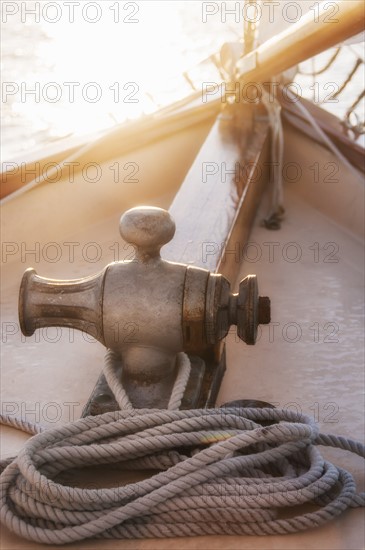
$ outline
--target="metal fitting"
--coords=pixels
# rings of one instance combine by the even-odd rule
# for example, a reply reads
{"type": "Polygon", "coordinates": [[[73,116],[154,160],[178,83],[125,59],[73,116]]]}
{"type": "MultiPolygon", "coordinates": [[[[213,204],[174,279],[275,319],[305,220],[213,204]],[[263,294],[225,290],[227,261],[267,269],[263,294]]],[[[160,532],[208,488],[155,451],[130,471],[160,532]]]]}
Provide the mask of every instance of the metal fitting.
{"type": "Polygon", "coordinates": [[[174,369],[176,354],[183,351],[197,355],[226,336],[231,325],[237,325],[238,336],[248,344],[255,344],[258,324],[270,323],[270,300],[266,297],[259,297],[256,276],[250,275],[241,281],[237,295],[230,292],[230,283],[222,276],[200,268],[166,261],[160,257],[160,248],[174,237],[175,223],[167,211],[154,207],[138,207],[127,211],[120,219],[120,233],[124,239],[135,247],[135,259],[111,263],[101,272],[93,276],[75,280],[52,280],[41,277],[31,268],[25,271],[20,287],[19,314],[21,329],[24,335],[31,336],[36,329],[50,326],[71,327],[84,331],[121,356],[125,373],[137,381],[146,383],[166,377],[174,369]]]}

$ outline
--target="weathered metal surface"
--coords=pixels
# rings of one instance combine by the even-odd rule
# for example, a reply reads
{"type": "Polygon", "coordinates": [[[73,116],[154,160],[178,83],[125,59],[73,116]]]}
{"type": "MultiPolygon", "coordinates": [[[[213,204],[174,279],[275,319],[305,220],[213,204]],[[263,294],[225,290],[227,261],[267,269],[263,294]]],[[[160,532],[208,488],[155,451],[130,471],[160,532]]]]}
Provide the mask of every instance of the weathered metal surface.
{"type": "Polygon", "coordinates": [[[205,342],[206,338],[205,334],[206,330],[206,302],[207,286],[210,276],[209,271],[188,266],[186,272],[184,286],[183,307],[182,326],[184,342],[184,347],[185,351],[189,351],[202,348],[202,344],[205,342]]]}
{"type": "Polygon", "coordinates": [[[228,331],[230,324],[235,324],[236,317],[232,314],[230,314],[230,307],[232,303],[232,296],[230,292],[230,284],[221,274],[212,274],[209,279],[207,290],[206,316],[207,338],[207,343],[213,345],[218,341],[224,338],[228,331]],[[229,321],[231,317],[232,322],[229,321]]]}
{"type": "MultiPolygon", "coordinates": [[[[158,380],[172,372],[175,366],[176,354],[182,351],[202,351],[210,344],[215,344],[225,336],[232,324],[236,324],[239,337],[247,343],[255,344],[257,324],[270,322],[269,316],[261,314],[256,275],[250,275],[241,282],[238,295],[230,292],[230,283],[222,276],[203,269],[162,260],[160,256],[160,247],[171,239],[174,233],[174,224],[168,212],[160,208],[141,207],[128,210],[121,218],[121,233],[125,240],[136,247],[135,260],[116,262],[108,265],[100,274],[82,279],[65,281],[46,279],[38,276],[33,269],[27,270],[23,278],[20,291],[19,306],[22,330],[25,335],[31,335],[36,328],[48,326],[65,326],[79,329],[89,333],[108,348],[120,354],[123,359],[123,372],[137,381],[148,382],[158,380]],[[128,338],[122,331],[127,331],[128,338]]],[[[269,301],[261,299],[261,304],[266,303],[269,310],[269,301]]]]}
{"type": "Polygon", "coordinates": [[[25,271],[21,282],[19,298],[19,317],[21,330],[25,336],[30,336],[38,329],[51,326],[72,327],[87,333],[104,343],[102,328],[102,303],[100,299],[102,292],[106,270],[94,276],[65,281],[54,280],[40,277],[32,267],[25,271]]]}
{"type": "MultiPolygon", "coordinates": [[[[231,324],[238,324],[238,335],[248,343],[254,344],[259,317],[259,301],[256,277],[252,275],[241,283],[240,294],[231,294],[229,283],[224,277],[199,268],[162,260],[160,256],[160,248],[174,236],[175,225],[168,211],[152,207],[142,207],[129,210],[121,218],[120,231],[125,240],[136,247],[135,260],[110,264],[100,273],[93,277],[71,281],[48,280],[40,277],[31,269],[25,272],[20,290],[19,309],[23,333],[30,336],[37,327],[52,326],[64,326],[76,328],[91,334],[108,348],[121,355],[121,363],[119,377],[136,407],[166,407],[176,376],[176,360],[178,352],[185,351],[204,352],[210,344],[215,344],[226,335],[231,324]],[[128,338],[122,331],[127,331],[128,338]]],[[[195,394],[190,383],[190,402],[194,405],[198,402],[203,374],[199,379],[193,368],[192,378],[195,382],[195,394]]],[[[103,380],[94,394],[96,402],[112,405],[113,400],[106,399],[105,384],[103,380]]],[[[211,374],[211,383],[218,379],[211,374]]]]}
{"type": "Polygon", "coordinates": [[[259,324],[266,324],[270,323],[270,300],[266,297],[258,297],[258,291],[257,278],[253,275],[249,275],[239,283],[239,293],[235,294],[236,304],[236,308],[232,308],[236,315],[235,324],[237,324],[237,332],[239,337],[245,342],[250,345],[255,344],[257,336],[257,329],[259,324]]]}

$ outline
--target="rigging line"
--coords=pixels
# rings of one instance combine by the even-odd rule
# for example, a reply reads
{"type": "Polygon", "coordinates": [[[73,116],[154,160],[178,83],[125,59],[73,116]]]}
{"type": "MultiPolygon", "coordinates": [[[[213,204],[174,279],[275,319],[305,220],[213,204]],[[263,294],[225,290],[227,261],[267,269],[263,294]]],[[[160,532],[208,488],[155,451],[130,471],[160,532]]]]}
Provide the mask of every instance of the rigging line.
{"type": "MultiPolygon", "coordinates": [[[[317,76],[322,74],[328,70],[334,62],[338,56],[341,50],[341,47],[338,47],[335,52],[331,57],[328,62],[322,69],[318,70],[317,71],[313,70],[310,72],[305,72],[300,69],[300,64],[298,67],[298,72],[300,75],[307,76],[317,76]]],[[[314,57],[311,59],[314,60],[314,57]]]]}
{"type": "Polygon", "coordinates": [[[331,95],[331,99],[337,98],[343,91],[351,81],[359,66],[363,64],[362,60],[358,58],[352,70],[342,85],[335,93],[331,95]]]}
{"type": "Polygon", "coordinates": [[[344,46],[350,50],[353,54],[356,57],[362,60],[363,64],[365,62],[364,59],[365,58],[360,57],[359,53],[355,50],[351,44],[344,44],[344,46]]]}
{"type": "Polygon", "coordinates": [[[349,108],[347,112],[346,111],[346,116],[347,118],[350,114],[357,106],[360,102],[365,96],[365,90],[363,90],[354,102],[349,108]]]}

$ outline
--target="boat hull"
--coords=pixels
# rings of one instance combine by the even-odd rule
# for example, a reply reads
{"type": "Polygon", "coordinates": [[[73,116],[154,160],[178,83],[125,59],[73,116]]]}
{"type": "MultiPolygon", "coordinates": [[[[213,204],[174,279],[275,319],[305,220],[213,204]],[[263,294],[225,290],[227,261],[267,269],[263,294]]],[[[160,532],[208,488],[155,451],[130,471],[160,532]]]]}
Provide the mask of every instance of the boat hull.
{"type": "MultiPolygon", "coordinates": [[[[349,170],[326,148],[313,143],[298,130],[287,127],[284,164],[297,163],[303,173],[295,182],[289,174],[284,188],[286,215],[281,230],[269,232],[260,224],[267,212],[267,195],[262,202],[246,247],[235,249],[239,280],[249,273],[257,273],[261,287],[272,299],[272,324],[262,329],[256,346],[246,346],[231,332],[226,339],[228,368],[218,397],[218,405],[238,399],[256,399],[272,403],[278,407],[306,412],[320,425],[321,430],[362,439],[364,431],[362,384],[363,318],[361,310],[363,273],[362,260],[363,187],[357,173],[349,170]],[[335,163],[338,168],[337,183],[325,181],[327,163],[335,163]],[[319,163],[319,181],[313,178],[310,166],[319,163]]],[[[189,127],[101,164],[104,177],[98,182],[85,181],[81,171],[73,179],[43,184],[3,205],[2,217],[3,231],[2,302],[3,321],[2,372],[3,411],[51,426],[78,419],[101,370],[104,348],[89,336],[66,329],[38,330],[29,340],[21,336],[17,314],[18,289],[23,271],[32,264],[40,274],[50,278],[74,278],[94,274],[112,260],[131,258],[132,250],[120,239],[116,229],[121,212],[142,203],[168,208],[212,125],[210,120],[189,127]],[[138,164],[137,182],[115,181],[111,165],[116,162],[122,167],[131,162],[138,164]]],[[[327,526],[296,535],[257,537],[220,536],[173,540],[138,540],[138,549],[210,547],[232,549],[297,548],[349,549],[361,547],[364,536],[361,510],[352,510],[327,526]]],[[[352,472],[360,484],[362,475],[360,460],[337,451],[325,451],[326,456],[352,472]]],[[[8,456],[17,453],[27,436],[5,427],[2,436],[2,452],[8,456]]],[[[4,548],[38,548],[37,544],[25,542],[4,529],[2,536],[4,548]]],[[[136,548],[136,541],[97,541],[92,541],[92,548],[136,548]]],[[[108,471],[101,481],[111,483],[114,475],[108,471]]],[[[68,548],[91,547],[88,541],[68,548]]]]}

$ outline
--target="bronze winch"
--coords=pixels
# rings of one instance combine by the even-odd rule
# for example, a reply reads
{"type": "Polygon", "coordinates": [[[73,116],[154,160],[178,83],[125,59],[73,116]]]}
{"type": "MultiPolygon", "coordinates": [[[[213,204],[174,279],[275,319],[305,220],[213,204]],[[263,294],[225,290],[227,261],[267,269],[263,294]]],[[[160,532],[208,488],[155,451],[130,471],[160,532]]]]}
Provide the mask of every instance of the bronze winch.
{"type": "MultiPolygon", "coordinates": [[[[168,211],[155,207],[138,207],[125,212],[120,221],[120,235],[136,248],[135,259],[128,261],[113,262],[96,275],[74,280],[54,280],[41,277],[31,267],[25,271],[20,288],[19,311],[21,330],[28,337],[38,328],[53,326],[70,327],[86,332],[120,356],[122,366],[120,374],[135,406],[141,407],[161,407],[174,382],[176,357],[182,351],[188,353],[192,361],[192,372],[184,407],[206,404],[210,386],[215,382],[211,372],[206,372],[205,361],[209,350],[226,336],[231,325],[237,325],[237,335],[248,344],[255,344],[258,324],[270,323],[270,300],[266,297],[259,297],[256,276],[250,275],[241,281],[238,293],[231,293],[229,281],[223,276],[198,267],[170,262],[160,258],[160,248],[174,237],[175,224],[168,211]],[[128,337],[119,329],[127,325],[132,327],[128,337]]],[[[101,378],[84,413],[93,414],[116,408],[105,381],[101,378]]]]}

